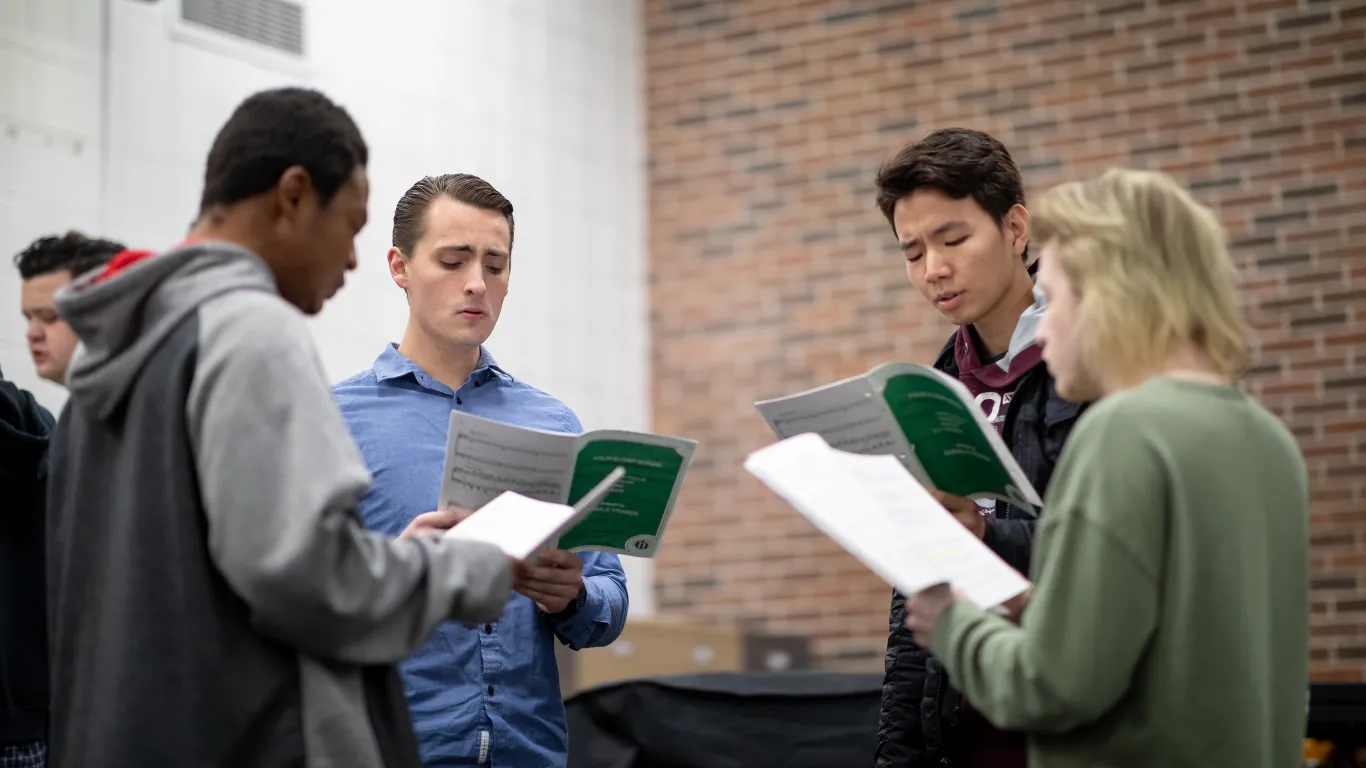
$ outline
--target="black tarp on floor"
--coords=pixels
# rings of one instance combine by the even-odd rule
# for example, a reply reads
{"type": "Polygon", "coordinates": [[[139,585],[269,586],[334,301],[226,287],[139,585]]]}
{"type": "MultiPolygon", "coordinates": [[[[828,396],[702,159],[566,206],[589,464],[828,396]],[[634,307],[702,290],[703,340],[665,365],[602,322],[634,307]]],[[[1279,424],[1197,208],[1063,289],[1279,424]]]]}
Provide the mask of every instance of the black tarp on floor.
{"type": "MultiPolygon", "coordinates": [[[[630,681],[581,692],[567,702],[570,741],[568,768],[824,768],[872,765],[882,676],[817,673],[735,673],[681,676],[630,681]]],[[[1307,736],[1335,741],[1340,749],[1331,766],[1366,765],[1352,759],[1352,753],[1366,744],[1366,684],[1313,684],[1311,690],[1307,736]]]]}
{"type": "Polygon", "coordinates": [[[725,673],[634,680],[583,691],[566,701],[570,739],[568,768],[825,768],[873,764],[882,676],[813,672],[725,673]]]}

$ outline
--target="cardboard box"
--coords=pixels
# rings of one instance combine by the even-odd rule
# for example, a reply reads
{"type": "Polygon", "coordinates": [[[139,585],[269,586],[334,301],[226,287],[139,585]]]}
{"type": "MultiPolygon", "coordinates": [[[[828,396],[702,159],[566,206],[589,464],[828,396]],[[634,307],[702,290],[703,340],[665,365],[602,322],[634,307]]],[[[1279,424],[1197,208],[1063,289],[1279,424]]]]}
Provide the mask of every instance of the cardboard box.
{"type": "Polygon", "coordinates": [[[743,632],[737,628],[702,625],[689,621],[658,619],[631,619],[622,634],[611,646],[575,652],[561,646],[557,647],[562,693],[566,698],[579,690],[622,680],[668,675],[714,672],[763,671],[776,672],[810,669],[812,665],[809,639],[804,637],[767,635],[743,632]]]}
{"type": "Polygon", "coordinates": [[[673,620],[632,619],[628,622],[621,635],[611,646],[573,652],[562,646],[557,647],[562,692],[566,697],[578,690],[621,680],[664,675],[742,670],[744,663],[743,637],[737,629],[673,620]]]}

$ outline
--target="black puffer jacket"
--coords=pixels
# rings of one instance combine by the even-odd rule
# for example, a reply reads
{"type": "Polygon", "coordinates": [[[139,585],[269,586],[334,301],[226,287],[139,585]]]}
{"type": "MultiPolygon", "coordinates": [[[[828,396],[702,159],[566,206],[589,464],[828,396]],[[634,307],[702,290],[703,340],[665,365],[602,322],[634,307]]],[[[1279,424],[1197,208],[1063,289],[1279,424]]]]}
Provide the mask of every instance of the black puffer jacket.
{"type": "Polygon", "coordinates": [[[49,697],[44,572],[44,511],[47,475],[46,453],[54,421],[52,415],[38,404],[31,394],[3,378],[0,372],[0,746],[38,741],[45,739],[49,697]]]}
{"type": "MultiPolygon", "coordinates": [[[[876,762],[877,768],[919,768],[923,766],[949,766],[962,749],[958,735],[963,696],[950,685],[945,667],[926,650],[916,645],[905,625],[905,597],[895,592],[892,599],[876,762]]],[[[1060,399],[1045,366],[1041,363],[1020,378],[1007,409],[1002,431],[1004,441],[1034,487],[1044,495],[1065,440],[1085,406],[1060,399]]],[[[997,503],[995,517],[989,520],[984,543],[1023,574],[1029,572],[1036,520],[1009,504],[997,503]]],[[[935,363],[936,368],[956,378],[958,374],[951,338],[935,363]]]]}

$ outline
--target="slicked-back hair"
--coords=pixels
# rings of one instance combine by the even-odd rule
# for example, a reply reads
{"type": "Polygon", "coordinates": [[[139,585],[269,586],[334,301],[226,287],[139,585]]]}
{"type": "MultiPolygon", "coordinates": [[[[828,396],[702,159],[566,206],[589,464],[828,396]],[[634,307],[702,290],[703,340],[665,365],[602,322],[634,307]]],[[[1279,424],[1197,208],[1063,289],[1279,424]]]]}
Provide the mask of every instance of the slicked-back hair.
{"type": "Polygon", "coordinates": [[[510,249],[515,233],[514,210],[511,202],[488,182],[472,174],[447,174],[424,177],[407,190],[397,203],[393,219],[392,245],[397,248],[406,256],[411,256],[416,243],[420,239],[426,212],[434,201],[442,197],[448,197],[458,202],[502,214],[508,224],[510,249]]]}

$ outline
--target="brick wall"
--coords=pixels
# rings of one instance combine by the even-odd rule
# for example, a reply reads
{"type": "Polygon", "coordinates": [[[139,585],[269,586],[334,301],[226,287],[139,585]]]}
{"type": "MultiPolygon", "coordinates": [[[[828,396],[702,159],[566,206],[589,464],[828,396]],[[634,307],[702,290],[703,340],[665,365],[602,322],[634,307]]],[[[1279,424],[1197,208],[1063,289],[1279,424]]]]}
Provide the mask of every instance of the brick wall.
{"type": "Polygon", "coordinates": [[[655,428],[703,441],[656,574],[661,612],[815,636],[823,665],[875,670],[884,644],[889,589],[751,479],[740,466],[746,453],[772,440],[751,402],[859,373],[886,360],[930,361],[951,330],[909,286],[889,229],[873,208],[872,177],[881,160],[932,128],[961,124],[994,133],[1012,149],[1032,195],[1062,180],[1091,176],[1114,164],[1168,170],[1219,212],[1231,233],[1257,355],[1249,385],[1300,437],[1313,481],[1314,672],[1318,679],[1366,679],[1366,171],[1366,3],[1361,0],[1044,0],[864,2],[650,0],[646,2],[655,428]]]}

